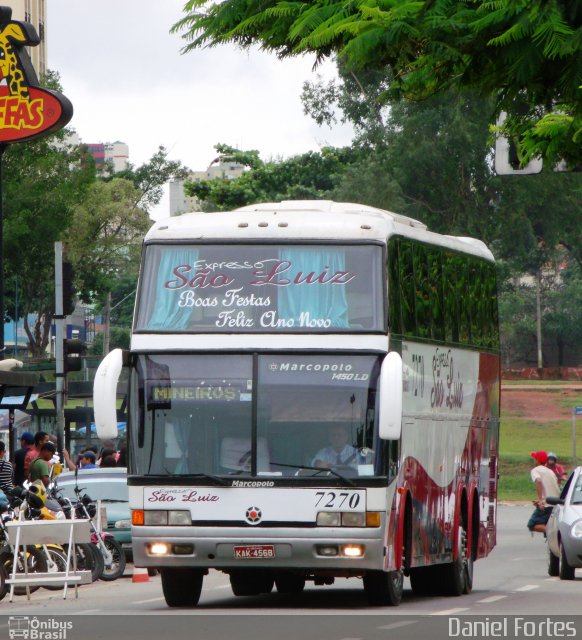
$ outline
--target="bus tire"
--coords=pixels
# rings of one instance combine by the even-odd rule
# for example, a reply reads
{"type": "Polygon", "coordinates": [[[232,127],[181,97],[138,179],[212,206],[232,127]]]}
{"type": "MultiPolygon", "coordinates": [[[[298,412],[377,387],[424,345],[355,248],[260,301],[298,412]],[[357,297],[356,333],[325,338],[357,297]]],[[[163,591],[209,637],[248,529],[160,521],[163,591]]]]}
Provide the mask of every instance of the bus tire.
{"type": "Polygon", "coordinates": [[[402,571],[391,571],[387,572],[381,571],[369,571],[364,575],[363,580],[365,594],[370,605],[375,606],[398,606],[401,602],[403,590],[403,581],[404,577],[402,571]]]}
{"type": "Polygon", "coordinates": [[[275,585],[278,592],[284,594],[297,594],[303,592],[305,585],[305,578],[299,574],[287,573],[280,573],[275,575],[275,585]]]}
{"type": "Polygon", "coordinates": [[[269,572],[260,570],[252,571],[234,571],[229,575],[232,591],[235,596],[253,596],[271,592],[275,582],[273,574],[269,572]]]}
{"type": "Polygon", "coordinates": [[[470,554],[467,553],[467,540],[466,531],[461,523],[457,530],[457,558],[452,562],[442,566],[444,577],[443,585],[445,590],[445,595],[457,597],[470,592],[472,588],[472,569],[470,574],[471,578],[471,582],[469,585],[467,581],[469,574],[468,565],[470,554]]]}
{"type": "Polygon", "coordinates": [[[193,607],[197,605],[201,594],[203,579],[204,574],[202,570],[186,567],[187,568],[179,567],[175,568],[166,568],[160,569],[162,587],[163,593],[166,603],[169,607],[193,607]]]}

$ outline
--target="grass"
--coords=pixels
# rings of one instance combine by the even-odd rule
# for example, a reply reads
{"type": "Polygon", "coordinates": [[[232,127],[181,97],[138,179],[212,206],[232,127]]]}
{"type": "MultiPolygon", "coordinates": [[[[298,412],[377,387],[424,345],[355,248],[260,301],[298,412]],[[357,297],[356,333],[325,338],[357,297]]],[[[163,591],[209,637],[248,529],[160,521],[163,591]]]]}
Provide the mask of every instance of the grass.
{"type": "MultiPolygon", "coordinates": [[[[529,453],[534,450],[543,450],[556,452],[559,461],[568,471],[572,469],[572,418],[556,421],[541,423],[518,415],[503,411],[503,402],[502,409],[500,435],[499,483],[498,494],[499,500],[527,501],[535,498],[535,490],[529,474],[532,467],[532,463],[529,453]]],[[[548,400],[561,407],[582,406],[582,391],[574,397],[564,398],[559,389],[536,389],[536,382],[528,381],[533,391],[548,394],[548,400]]],[[[582,415],[577,420],[577,443],[576,452],[577,464],[582,464],[582,415]]],[[[537,384],[547,387],[547,381],[537,382],[537,384]]]]}

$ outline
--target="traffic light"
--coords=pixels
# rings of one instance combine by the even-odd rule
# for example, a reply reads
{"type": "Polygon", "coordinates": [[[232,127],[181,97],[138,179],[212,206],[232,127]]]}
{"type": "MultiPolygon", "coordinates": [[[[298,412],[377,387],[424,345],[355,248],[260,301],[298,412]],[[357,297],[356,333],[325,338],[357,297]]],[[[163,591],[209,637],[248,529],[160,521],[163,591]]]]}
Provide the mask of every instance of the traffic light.
{"type": "Polygon", "coordinates": [[[63,315],[69,315],[73,313],[75,306],[74,272],[73,265],[67,261],[62,262],[62,285],[63,307],[63,315]]]}
{"type": "Polygon", "coordinates": [[[86,345],[79,339],[75,338],[73,339],[65,339],[63,352],[64,354],[64,372],[66,373],[76,371],[80,371],[82,368],[82,357],[86,352],[86,345]]]}

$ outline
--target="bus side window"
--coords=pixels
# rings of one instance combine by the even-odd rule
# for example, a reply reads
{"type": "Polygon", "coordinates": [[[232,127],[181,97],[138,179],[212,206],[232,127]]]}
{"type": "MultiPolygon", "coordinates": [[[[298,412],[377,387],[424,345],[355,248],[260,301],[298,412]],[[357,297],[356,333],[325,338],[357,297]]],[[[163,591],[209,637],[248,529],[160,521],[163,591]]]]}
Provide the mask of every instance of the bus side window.
{"type": "Polygon", "coordinates": [[[404,335],[413,336],[417,335],[415,307],[415,282],[413,262],[413,248],[411,243],[402,239],[399,244],[400,291],[400,303],[402,323],[402,332],[404,335]]]}
{"type": "Polygon", "coordinates": [[[399,239],[394,238],[389,242],[387,259],[388,261],[388,301],[389,321],[390,331],[394,334],[401,335],[403,332],[400,297],[401,291],[401,285],[400,281],[401,273],[399,265],[399,247],[400,243],[399,239]]]}

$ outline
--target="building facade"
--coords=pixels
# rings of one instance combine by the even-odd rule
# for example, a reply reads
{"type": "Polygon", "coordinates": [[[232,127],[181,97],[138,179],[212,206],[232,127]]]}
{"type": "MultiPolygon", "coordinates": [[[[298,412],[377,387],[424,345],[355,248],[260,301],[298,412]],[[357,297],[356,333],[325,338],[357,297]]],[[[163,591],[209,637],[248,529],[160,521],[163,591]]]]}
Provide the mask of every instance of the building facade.
{"type": "Polygon", "coordinates": [[[245,169],[244,165],[235,162],[231,162],[217,158],[205,171],[195,171],[190,173],[186,179],[170,181],[169,186],[169,212],[170,216],[176,216],[184,213],[201,210],[201,204],[198,198],[186,196],[184,192],[184,182],[199,182],[218,179],[225,180],[231,180],[239,177],[244,173],[245,169]]]}
{"type": "Polygon", "coordinates": [[[35,27],[40,39],[40,44],[36,46],[26,48],[29,54],[33,65],[39,78],[46,73],[47,69],[46,16],[46,4],[45,0],[13,0],[0,3],[3,5],[12,8],[12,19],[16,21],[27,22],[31,23],[35,27]]]}

